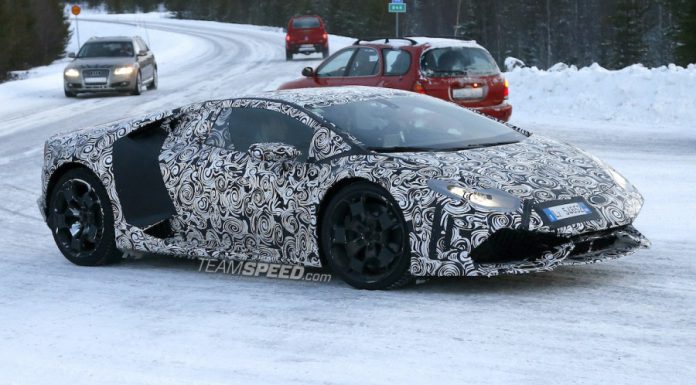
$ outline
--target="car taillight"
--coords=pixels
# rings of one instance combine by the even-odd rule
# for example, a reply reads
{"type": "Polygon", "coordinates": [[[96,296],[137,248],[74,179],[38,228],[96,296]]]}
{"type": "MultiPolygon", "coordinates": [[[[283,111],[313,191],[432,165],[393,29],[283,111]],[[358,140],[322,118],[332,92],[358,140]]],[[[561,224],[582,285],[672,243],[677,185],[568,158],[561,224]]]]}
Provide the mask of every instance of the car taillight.
{"type": "Polygon", "coordinates": [[[509,84],[506,78],[504,81],[504,99],[508,99],[509,95],[509,84]]]}
{"type": "Polygon", "coordinates": [[[286,35],[286,39],[285,37],[286,42],[290,42],[291,38],[290,39],[290,35],[286,35]]]}
{"type": "Polygon", "coordinates": [[[327,33],[323,33],[322,38],[325,40],[329,39],[328,38],[328,34],[327,33]]]}
{"type": "Polygon", "coordinates": [[[426,92],[425,88],[423,86],[420,82],[416,81],[416,82],[413,87],[413,91],[420,94],[425,94],[426,92]]]}

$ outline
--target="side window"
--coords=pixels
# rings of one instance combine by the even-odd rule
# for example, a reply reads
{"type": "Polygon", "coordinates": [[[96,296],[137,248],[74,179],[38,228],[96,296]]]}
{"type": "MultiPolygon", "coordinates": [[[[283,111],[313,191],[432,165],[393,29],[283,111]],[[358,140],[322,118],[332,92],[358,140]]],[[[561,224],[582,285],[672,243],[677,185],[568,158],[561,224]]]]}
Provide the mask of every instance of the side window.
{"type": "Polygon", "coordinates": [[[356,49],[348,49],[341,52],[326,62],[318,68],[317,72],[317,76],[322,77],[336,77],[345,76],[346,70],[352,56],[356,49]]]}
{"type": "Polygon", "coordinates": [[[258,143],[282,143],[292,145],[303,153],[298,160],[306,160],[310,142],[314,133],[312,128],[282,113],[270,110],[257,108],[227,108],[221,112],[215,122],[207,139],[206,144],[234,151],[246,152],[251,144],[258,143]]]}
{"type": "Polygon", "coordinates": [[[348,76],[354,77],[361,76],[372,76],[377,74],[379,69],[379,56],[377,50],[370,48],[360,48],[356,54],[350,66],[348,76]]]}
{"type": "Polygon", "coordinates": [[[387,49],[383,49],[384,61],[384,74],[388,76],[397,76],[406,74],[409,70],[411,61],[411,54],[407,51],[403,50],[387,49]]]}

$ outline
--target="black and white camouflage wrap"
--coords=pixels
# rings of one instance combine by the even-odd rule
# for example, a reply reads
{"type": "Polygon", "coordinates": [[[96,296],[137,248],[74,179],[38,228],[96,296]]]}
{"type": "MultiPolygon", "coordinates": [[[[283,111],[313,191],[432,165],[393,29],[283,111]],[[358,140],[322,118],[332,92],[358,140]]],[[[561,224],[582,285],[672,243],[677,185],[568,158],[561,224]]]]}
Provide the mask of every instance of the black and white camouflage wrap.
{"type": "MultiPolygon", "coordinates": [[[[478,265],[470,258],[471,251],[500,229],[507,228],[556,233],[565,236],[581,235],[630,225],[642,207],[643,199],[635,189],[624,189],[615,183],[605,165],[572,146],[534,135],[516,127],[510,126],[529,137],[516,144],[451,152],[380,154],[367,151],[356,140],[310,112],[311,107],[347,103],[375,98],[414,95],[403,91],[358,87],[345,87],[271,92],[254,97],[204,102],[126,122],[77,131],[48,139],[44,152],[43,193],[39,203],[45,215],[46,194],[56,172],[76,164],[89,168],[101,179],[110,197],[114,214],[117,247],[127,253],[148,252],[188,257],[226,258],[321,266],[318,241],[318,216],[322,201],[333,186],[348,180],[362,179],[379,185],[391,194],[402,210],[410,231],[411,273],[416,276],[490,276],[499,274],[544,271],[565,264],[587,263],[621,256],[633,251],[616,249],[569,258],[574,245],[567,243],[555,248],[533,261],[478,265]],[[147,234],[145,230],[126,223],[121,211],[112,168],[112,145],[117,139],[154,122],[169,131],[159,158],[162,177],[177,213],[168,220],[175,236],[163,240],[147,234]],[[228,108],[263,108],[283,113],[313,128],[314,134],[307,152],[307,162],[279,161],[296,156],[286,147],[261,144],[246,152],[237,152],[214,145],[225,138],[210,137],[216,118],[228,108]],[[582,197],[600,214],[598,219],[555,229],[548,228],[536,212],[532,212],[527,223],[523,223],[523,206],[513,213],[474,208],[466,199],[456,200],[433,191],[427,184],[430,179],[450,181],[472,189],[481,188],[498,189],[513,195],[523,202],[541,202],[582,197]],[[273,155],[268,148],[281,148],[283,152],[273,155]]],[[[649,241],[629,226],[620,234],[646,245],[649,241]]]]}

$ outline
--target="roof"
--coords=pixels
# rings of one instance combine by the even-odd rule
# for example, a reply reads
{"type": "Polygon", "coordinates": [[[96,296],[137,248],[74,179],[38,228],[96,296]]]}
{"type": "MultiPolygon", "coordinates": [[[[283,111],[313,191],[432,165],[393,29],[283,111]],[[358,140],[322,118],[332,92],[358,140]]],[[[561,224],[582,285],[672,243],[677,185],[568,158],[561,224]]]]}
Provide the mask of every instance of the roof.
{"type": "Polygon", "coordinates": [[[443,38],[421,37],[409,37],[419,43],[417,44],[429,44],[432,48],[450,47],[454,46],[461,47],[466,47],[483,48],[474,40],[462,40],[450,38],[443,38]]]}
{"type": "Polygon", "coordinates": [[[101,36],[99,37],[92,37],[88,39],[88,42],[95,41],[101,41],[118,42],[123,41],[127,42],[131,41],[135,38],[137,37],[133,36],[101,36]]]}
{"type": "Polygon", "coordinates": [[[484,48],[478,44],[475,40],[462,40],[454,38],[415,37],[408,37],[398,38],[391,37],[387,38],[374,38],[360,39],[353,45],[366,44],[380,46],[385,46],[398,47],[418,45],[428,45],[432,48],[459,47],[484,48]]]}
{"type": "Polygon", "coordinates": [[[406,91],[377,87],[351,86],[343,87],[331,87],[309,88],[287,90],[273,91],[247,96],[281,101],[297,104],[305,108],[323,107],[377,99],[385,99],[400,96],[413,96],[417,94],[406,91]]]}

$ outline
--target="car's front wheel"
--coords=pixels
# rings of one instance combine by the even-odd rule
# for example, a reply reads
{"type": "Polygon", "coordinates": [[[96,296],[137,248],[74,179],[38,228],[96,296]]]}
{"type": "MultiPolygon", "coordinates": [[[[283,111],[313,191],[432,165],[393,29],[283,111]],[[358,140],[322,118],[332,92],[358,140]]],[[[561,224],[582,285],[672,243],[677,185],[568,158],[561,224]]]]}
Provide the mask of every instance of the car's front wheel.
{"type": "Polygon", "coordinates": [[[332,271],[349,284],[359,289],[386,289],[400,286],[411,281],[410,268],[410,253],[407,227],[400,209],[388,192],[378,186],[368,183],[359,182],[352,184],[335,194],[331,199],[323,212],[320,239],[323,256],[332,271]]]}
{"type": "Polygon", "coordinates": [[[69,98],[73,98],[77,96],[77,94],[73,92],[66,90],[64,90],[65,97],[69,98]]]}
{"type": "Polygon", "coordinates": [[[142,83],[142,77],[140,72],[138,72],[134,88],[131,92],[132,95],[140,95],[141,93],[143,84],[142,83]]]}
{"type": "Polygon", "coordinates": [[[153,73],[153,77],[151,82],[147,87],[148,90],[156,90],[158,87],[158,74],[157,69],[154,69],[153,73]]]}
{"type": "Polygon", "coordinates": [[[97,266],[117,262],[121,259],[122,253],[117,250],[115,243],[114,222],[111,204],[105,189],[99,179],[89,170],[82,168],[77,168],[69,171],[59,179],[50,193],[49,202],[48,223],[56,243],[63,255],[72,263],[83,266],[97,266]]]}

